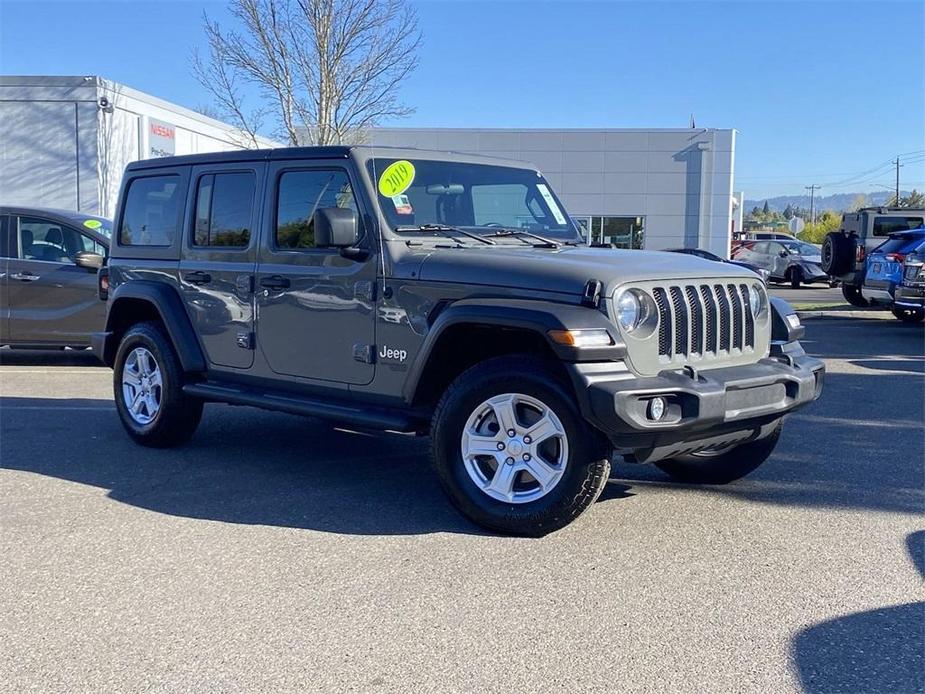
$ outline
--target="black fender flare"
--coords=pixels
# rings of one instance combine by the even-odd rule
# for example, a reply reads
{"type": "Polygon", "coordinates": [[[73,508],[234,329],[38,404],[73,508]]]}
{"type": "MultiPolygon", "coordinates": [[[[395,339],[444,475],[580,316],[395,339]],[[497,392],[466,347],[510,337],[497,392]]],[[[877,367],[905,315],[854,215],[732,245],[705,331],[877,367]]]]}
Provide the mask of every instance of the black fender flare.
{"type": "Polygon", "coordinates": [[[773,342],[788,343],[801,339],[805,333],[805,328],[799,320],[795,310],[786,300],[778,297],[770,297],[769,306],[771,313],[771,325],[772,333],[771,338],[773,342]],[[796,320],[788,319],[791,315],[796,317],[796,320]]]}
{"type": "Polygon", "coordinates": [[[613,361],[625,358],[626,348],[616,327],[600,310],[575,304],[563,304],[540,300],[502,299],[485,298],[460,300],[448,305],[433,319],[422,345],[409,369],[403,390],[405,402],[412,402],[429,364],[431,354],[448,328],[461,324],[468,324],[528,330],[541,335],[557,357],[566,362],[613,361]],[[615,343],[607,347],[581,348],[563,345],[553,341],[548,334],[550,330],[606,329],[615,343]]]}
{"type": "MultiPolygon", "coordinates": [[[[172,287],[160,282],[138,280],[119,285],[110,296],[106,325],[106,334],[111,337],[119,314],[119,304],[128,300],[140,300],[151,304],[157,312],[175,348],[184,371],[189,372],[204,372],[207,368],[203,351],[178,292],[172,287]]],[[[113,339],[107,339],[103,356],[103,362],[112,365],[118,346],[113,339]]]]}

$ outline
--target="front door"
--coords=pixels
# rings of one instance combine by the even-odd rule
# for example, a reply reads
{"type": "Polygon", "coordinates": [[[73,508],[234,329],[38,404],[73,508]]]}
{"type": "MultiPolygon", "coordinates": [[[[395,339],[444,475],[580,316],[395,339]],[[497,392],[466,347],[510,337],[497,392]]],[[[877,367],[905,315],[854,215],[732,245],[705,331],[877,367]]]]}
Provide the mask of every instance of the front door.
{"type": "Polygon", "coordinates": [[[106,304],[98,298],[96,270],[76,266],[75,259],[77,252],[86,251],[104,254],[105,250],[90,237],[73,228],[55,221],[32,216],[11,216],[9,222],[14,231],[13,236],[15,247],[7,264],[7,300],[9,304],[9,329],[11,341],[18,343],[52,344],[82,346],[88,345],[90,332],[103,330],[106,304]]]}
{"type": "Polygon", "coordinates": [[[316,209],[327,207],[351,208],[363,217],[356,193],[357,188],[342,160],[338,161],[286,162],[271,163],[267,178],[268,196],[257,273],[257,345],[274,373],[337,383],[366,384],[374,378],[373,354],[375,338],[376,244],[369,234],[361,235],[361,245],[370,251],[365,259],[344,258],[336,249],[320,248],[315,245],[313,215],[316,209]]]}
{"type": "Polygon", "coordinates": [[[254,285],[259,223],[259,204],[266,166],[263,162],[193,167],[192,173],[182,254],[179,269],[180,284],[188,314],[196,329],[210,363],[217,366],[247,368],[252,365],[254,352],[254,285]]]}

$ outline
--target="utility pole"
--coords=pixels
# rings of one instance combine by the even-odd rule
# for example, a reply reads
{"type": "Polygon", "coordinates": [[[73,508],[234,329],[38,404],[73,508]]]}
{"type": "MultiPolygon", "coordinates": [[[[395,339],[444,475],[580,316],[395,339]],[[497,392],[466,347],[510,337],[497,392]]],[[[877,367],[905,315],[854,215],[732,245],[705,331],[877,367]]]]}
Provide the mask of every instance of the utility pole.
{"type": "Polygon", "coordinates": [[[813,185],[804,187],[805,189],[810,190],[811,198],[811,224],[815,225],[815,217],[814,196],[815,190],[819,189],[822,187],[813,183],[813,185]]]}
{"type": "Polygon", "coordinates": [[[894,162],[896,169],[895,199],[894,206],[899,207],[900,205],[900,169],[901,167],[900,162],[900,158],[901,157],[897,156],[894,162]]]}

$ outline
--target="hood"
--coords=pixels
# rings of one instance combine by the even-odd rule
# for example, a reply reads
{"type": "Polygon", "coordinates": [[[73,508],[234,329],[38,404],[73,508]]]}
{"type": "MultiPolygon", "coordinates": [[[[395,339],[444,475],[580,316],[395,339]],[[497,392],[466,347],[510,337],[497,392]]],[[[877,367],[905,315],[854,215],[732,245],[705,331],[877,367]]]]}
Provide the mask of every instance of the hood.
{"type": "Polygon", "coordinates": [[[754,273],[728,263],[715,262],[684,254],[664,252],[581,247],[563,247],[552,249],[500,245],[457,249],[437,249],[425,258],[420,268],[420,279],[427,281],[454,282],[580,294],[590,278],[604,283],[604,295],[609,296],[619,285],[641,281],[711,278],[740,278],[755,279],[754,273]]]}

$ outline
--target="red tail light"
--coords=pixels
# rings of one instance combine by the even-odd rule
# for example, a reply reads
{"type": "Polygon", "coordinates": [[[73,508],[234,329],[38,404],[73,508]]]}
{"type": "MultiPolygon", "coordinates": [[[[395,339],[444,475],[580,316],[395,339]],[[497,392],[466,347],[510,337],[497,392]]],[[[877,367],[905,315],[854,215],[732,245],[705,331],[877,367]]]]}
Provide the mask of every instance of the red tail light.
{"type": "Polygon", "coordinates": [[[906,255],[902,253],[887,253],[884,258],[888,261],[902,263],[905,259],[906,255]]]}
{"type": "Polygon", "coordinates": [[[866,255],[866,247],[862,245],[858,245],[856,252],[856,262],[861,263],[865,261],[866,255]]]}

